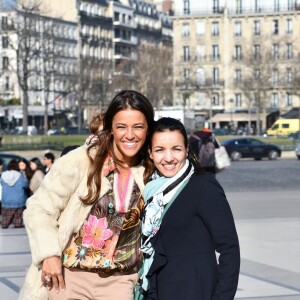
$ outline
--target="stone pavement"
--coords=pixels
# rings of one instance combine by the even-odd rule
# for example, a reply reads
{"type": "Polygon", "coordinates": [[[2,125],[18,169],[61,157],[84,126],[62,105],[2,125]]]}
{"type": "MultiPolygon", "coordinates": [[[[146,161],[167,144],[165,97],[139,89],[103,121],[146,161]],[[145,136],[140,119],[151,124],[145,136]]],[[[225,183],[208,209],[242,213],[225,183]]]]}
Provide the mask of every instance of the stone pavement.
{"type": "MultiPolygon", "coordinates": [[[[246,200],[250,203],[247,198],[254,197],[260,201],[276,196],[287,204],[284,191],[271,194],[271,192],[253,193],[232,192],[227,194],[228,199],[233,208],[233,212],[237,212],[236,225],[240,241],[242,262],[238,290],[235,299],[252,300],[300,300],[300,226],[299,209],[297,213],[295,206],[295,214],[290,217],[273,217],[261,218],[258,214],[242,216],[241,210],[247,210],[246,200]]],[[[30,250],[25,229],[18,229],[10,228],[5,230],[0,228],[0,300],[16,300],[18,292],[24,281],[24,277],[27,269],[31,261],[30,250]]],[[[299,191],[289,191],[288,196],[292,204],[299,203],[300,198],[299,191]]],[[[282,153],[284,158],[295,158],[294,151],[282,153]]],[[[39,153],[28,153],[25,157],[43,156],[43,151],[39,153]]]]}
{"type": "MultiPolygon", "coordinates": [[[[235,299],[286,300],[300,300],[300,234],[298,229],[300,228],[300,218],[274,218],[272,219],[244,219],[236,220],[236,224],[241,246],[241,256],[242,260],[240,278],[238,289],[235,299]]],[[[25,274],[31,260],[27,236],[25,229],[19,229],[9,228],[8,230],[0,229],[0,300],[16,300],[18,292],[23,283],[25,274]]],[[[240,193],[230,193],[227,198],[240,197],[240,193]]]]}

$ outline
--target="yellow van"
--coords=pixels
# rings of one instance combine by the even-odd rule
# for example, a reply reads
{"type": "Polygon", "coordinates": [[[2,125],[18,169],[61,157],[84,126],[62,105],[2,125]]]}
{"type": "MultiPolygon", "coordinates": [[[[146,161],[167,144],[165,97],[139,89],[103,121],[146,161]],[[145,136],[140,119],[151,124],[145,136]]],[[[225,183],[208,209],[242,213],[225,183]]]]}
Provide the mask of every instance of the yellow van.
{"type": "Polygon", "coordinates": [[[300,129],[299,119],[278,119],[271,127],[271,128],[267,130],[267,134],[270,135],[280,135],[284,136],[289,134],[292,133],[299,131],[300,129]]]}

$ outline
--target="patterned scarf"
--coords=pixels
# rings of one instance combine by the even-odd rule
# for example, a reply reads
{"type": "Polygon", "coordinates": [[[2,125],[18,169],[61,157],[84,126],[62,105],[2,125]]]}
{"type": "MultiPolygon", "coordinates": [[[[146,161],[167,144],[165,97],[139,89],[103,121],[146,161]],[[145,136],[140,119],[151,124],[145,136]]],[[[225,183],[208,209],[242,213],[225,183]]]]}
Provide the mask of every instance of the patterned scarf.
{"type": "Polygon", "coordinates": [[[146,201],[145,212],[142,224],[142,242],[141,251],[144,255],[144,261],[142,273],[140,277],[142,281],[142,289],[146,291],[148,290],[148,283],[146,276],[152,263],[155,252],[149,240],[158,232],[161,224],[164,211],[170,201],[177,197],[177,196],[187,183],[189,179],[194,173],[194,168],[187,158],[185,164],[179,172],[174,176],[170,178],[164,177],[163,176],[159,177],[157,173],[153,174],[155,179],[148,183],[145,188],[143,194],[144,200],[146,201]]]}

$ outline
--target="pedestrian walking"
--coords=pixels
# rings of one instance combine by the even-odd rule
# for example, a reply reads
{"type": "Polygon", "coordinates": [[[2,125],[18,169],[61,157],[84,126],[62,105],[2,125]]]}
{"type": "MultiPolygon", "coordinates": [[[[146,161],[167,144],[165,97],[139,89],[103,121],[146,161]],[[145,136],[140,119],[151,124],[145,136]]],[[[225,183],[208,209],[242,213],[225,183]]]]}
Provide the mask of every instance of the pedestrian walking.
{"type": "Polygon", "coordinates": [[[35,157],[30,160],[30,167],[33,172],[33,174],[30,181],[29,186],[31,193],[34,194],[37,190],[43,180],[45,175],[44,170],[44,168],[39,158],[35,157]]]}
{"type": "Polygon", "coordinates": [[[13,224],[15,228],[23,227],[23,220],[22,216],[27,197],[25,190],[28,186],[28,182],[24,176],[18,170],[18,162],[15,160],[11,160],[7,166],[7,170],[3,172],[1,177],[0,182],[2,186],[2,228],[8,228],[10,224],[13,224]]]}
{"type": "Polygon", "coordinates": [[[22,300],[40,300],[79,299],[132,300],[134,288],[138,277],[137,273],[140,263],[140,215],[144,203],[141,193],[144,187],[144,178],[148,177],[147,168],[149,161],[147,152],[148,146],[148,137],[151,132],[154,115],[153,107],[145,96],[135,91],[127,90],[118,93],[110,103],[104,116],[103,129],[90,145],[85,144],[57,160],[37,191],[28,201],[27,208],[24,213],[24,219],[30,242],[33,263],[29,270],[19,297],[22,300]]]}
{"type": "Polygon", "coordinates": [[[184,299],[193,300],[233,300],[236,292],[238,282],[240,261],[239,244],[232,213],[222,188],[213,175],[201,174],[197,161],[191,155],[188,150],[188,138],[184,127],[180,121],[172,118],[162,118],[155,123],[154,130],[150,144],[150,156],[156,169],[150,182],[146,186],[143,193],[146,202],[142,228],[143,240],[141,249],[145,261],[141,280],[142,291],[148,291],[147,300],[180,300],[184,299]],[[215,252],[220,254],[218,264],[215,252]]]}

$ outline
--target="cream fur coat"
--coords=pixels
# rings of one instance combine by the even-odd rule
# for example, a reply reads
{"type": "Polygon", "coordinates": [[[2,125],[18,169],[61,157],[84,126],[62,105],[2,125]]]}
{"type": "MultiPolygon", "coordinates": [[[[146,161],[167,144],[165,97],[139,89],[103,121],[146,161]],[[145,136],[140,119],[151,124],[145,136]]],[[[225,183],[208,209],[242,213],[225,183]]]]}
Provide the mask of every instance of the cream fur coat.
{"type": "MultiPolygon", "coordinates": [[[[41,263],[46,258],[54,256],[61,256],[64,249],[73,233],[78,232],[91,209],[91,205],[83,205],[78,196],[87,195],[87,178],[89,162],[86,146],[82,146],[74,150],[56,161],[44,179],[36,193],[27,200],[27,208],[24,213],[24,220],[29,240],[32,256],[32,263],[26,276],[24,285],[20,292],[18,300],[48,300],[47,291],[41,281],[41,263]]],[[[143,177],[144,167],[138,166],[131,169],[133,176],[141,191],[144,189],[143,177]]],[[[109,182],[105,176],[102,180],[100,197],[106,193],[111,187],[109,182]]]]}

